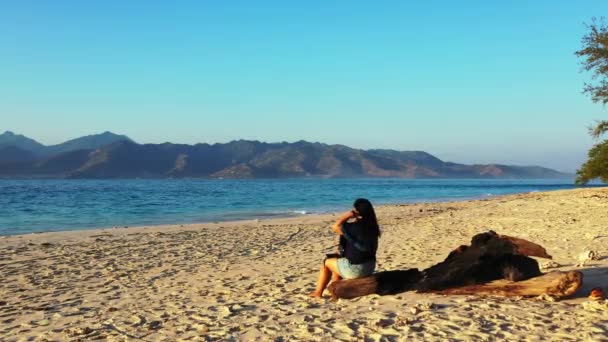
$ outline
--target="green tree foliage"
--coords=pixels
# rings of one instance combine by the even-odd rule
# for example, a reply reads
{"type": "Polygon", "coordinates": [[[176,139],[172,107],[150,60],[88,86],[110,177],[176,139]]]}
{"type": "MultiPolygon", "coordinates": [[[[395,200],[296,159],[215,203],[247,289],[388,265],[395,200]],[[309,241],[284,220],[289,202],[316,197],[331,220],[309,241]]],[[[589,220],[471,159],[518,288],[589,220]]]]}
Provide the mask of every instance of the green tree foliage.
{"type": "Polygon", "coordinates": [[[590,180],[599,178],[602,182],[608,182],[608,139],[602,142],[597,144],[590,149],[588,153],[588,159],[577,172],[577,178],[576,180],[577,184],[584,184],[590,181],[590,180]]]}
{"type": "MultiPolygon", "coordinates": [[[[582,39],[582,49],[576,52],[577,56],[583,58],[582,65],[584,70],[592,73],[592,83],[585,83],[584,92],[590,96],[593,102],[605,105],[608,103],[608,26],[604,20],[598,20],[594,19],[588,26],[589,31],[582,39]]],[[[598,178],[605,182],[608,182],[608,139],[592,147],[588,154],[589,159],[585,162],[577,172],[576,184],[585,184],[594,179],[598,178]]],[[[597,124],[590,128],[590,133],[595,139],[599,139],[603,135],[608,132],[608,120],[597,121],[597,124]]]]}

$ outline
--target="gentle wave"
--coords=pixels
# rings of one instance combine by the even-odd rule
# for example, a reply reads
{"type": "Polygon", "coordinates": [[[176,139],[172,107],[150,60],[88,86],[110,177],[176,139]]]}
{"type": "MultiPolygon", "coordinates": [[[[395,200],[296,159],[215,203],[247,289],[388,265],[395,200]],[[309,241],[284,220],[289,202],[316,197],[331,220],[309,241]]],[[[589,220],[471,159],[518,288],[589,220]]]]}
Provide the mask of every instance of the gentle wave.
{"type": "Polygon", "coordinates": [[[291,179],[257,180],[226,180],[174,179],[170,180],[0,180],[0,235],[20,234],[33,232],[159,224],[174,224],[282,217],[293,217],[347,210],[356,198],[363,197],[370,199],[374,204],[386,204],[464,200],[516,193],[567,189],[574,188],[572,180],[451,180],[357,179],[291,179]]]}

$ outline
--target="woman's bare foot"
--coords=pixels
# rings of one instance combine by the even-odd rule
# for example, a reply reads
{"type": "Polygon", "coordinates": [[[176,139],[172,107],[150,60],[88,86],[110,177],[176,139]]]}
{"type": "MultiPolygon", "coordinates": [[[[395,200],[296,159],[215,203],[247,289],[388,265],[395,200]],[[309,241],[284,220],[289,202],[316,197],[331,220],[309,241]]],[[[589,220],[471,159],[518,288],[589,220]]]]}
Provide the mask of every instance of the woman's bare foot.
{"type": "Polygon", "coordinates": [[[319,293],[315,291],[315,292],[310,293],[309,296],[313,298],[322,298],[322,293],[319,293]]]}

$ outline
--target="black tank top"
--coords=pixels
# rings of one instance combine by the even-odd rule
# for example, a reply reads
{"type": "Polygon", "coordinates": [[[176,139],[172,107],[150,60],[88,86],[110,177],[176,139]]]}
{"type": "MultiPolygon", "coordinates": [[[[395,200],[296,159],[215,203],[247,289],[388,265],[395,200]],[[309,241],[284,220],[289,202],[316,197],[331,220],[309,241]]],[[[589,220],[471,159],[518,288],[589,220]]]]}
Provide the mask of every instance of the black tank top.
{"type": "Polygon", "coordinates": [[[347,258],[351,264],[360,264],[375,260],[375,258],[378,242],[378,236],[374,231],[357,222],[351,223],[346,222],[341,226],[343,234],[340,239],[340,244],[343,249],[343,256],[347,258]]]}

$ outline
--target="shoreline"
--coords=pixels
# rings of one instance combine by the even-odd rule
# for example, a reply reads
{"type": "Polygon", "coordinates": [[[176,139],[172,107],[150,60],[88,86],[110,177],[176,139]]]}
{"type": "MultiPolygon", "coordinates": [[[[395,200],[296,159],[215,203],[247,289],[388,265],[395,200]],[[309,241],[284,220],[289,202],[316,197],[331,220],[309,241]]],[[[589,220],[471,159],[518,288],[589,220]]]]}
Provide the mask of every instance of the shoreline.
{"type": "Polygon", "coordinates": [[[591,340],[604,338],[608,332],[603,323],[608,312],[608,302],[587,301],[588,288],[598,286],[608,291],[608,188],[584,188],[580,189],[514,194],[476,200],[389,205],[376,207],[383,234],[380,241],[377,271],[427,267],[443,260],[457,245],[469,243],[474,234],[487,230],[527,239],[544,246],[557,264],[542,271],[580,269],[585,275],[584,286],[574,297],[558,302],[516,298],[435,295],[409,292],[386,296],[372,295],[349,300],[315,300],[307,296],[313,289],[323,255],[335,250],[335,236],[329,228],[336,218],[335,214],[302,216],[290,218],[181,225],[168,225],[39,233],[0,237],[0,340],[12,341],[22,339],[79,340],[139,338],[145,340],[203,339],[208,340],[275,340],[328,341],[419,339],[424,340],[558,339],[591,340]],[[589,249],[602,256],[578,268],[579,255],[589,249]]]}
{"type": "MultiPolygon", "coordinates": [[[[340,209],[317,212],[312,211],[302,214],[296,213],[300,210],[287,210],[284,214],[262,213],[273,217],[257,217],[254,215],[246,215],[244,211],[244,216],[241,218],[225,220],[204,220],[193,222],[172,222],[155,224],[139,223],[130,224],[123,226],[111,226],[105,227],[101,226],[81,227],[70,229],[39,231],[27,233],[5,234],[0,233],[0,239],[11,237],[25,236],[29,236],[41,234],[73,232],[80,235],[83,231],[99,231],[123,229],[149,229],[155,227],[173,227],[177,226],[184,227],[200,225],[214,225],[244,223],[251,221],[262,221],[266,222],[276,220],[281,220],[293,218],[309,218],[319,216],[334,215],[340,209]]],[[[608,188],[608,185],[600,185],[598,186],[588,186],[572,189],[559,189],[543,191],[533,191],[494,195],[488,194],[469,197],[450,198],[446,197],[434,199],[424,199],[401,202],[389,202],[391,203],[379,202],[382,203],[374,206],[378,208],[407,205],[423,205],[436,203],[440,204],[445,203],[452,203],[476,201],[482,201],[488,199],[494,199],[508,196],[560,191],[565,191],[581,189],[595,189],[608,188]]],[[[226,214],[237,214],[234,212],[226,212],[226,214]]],[[[345,201],[345,209],[349,201],[345,201]]]]}
{"type": "MultiPolygon", "coordinates": [[[[68,230],[45,231],[17,234],[0,235],[0,239],[18,238],[22,238],[41,235],[50,237],[53,235],[70,235],[70,233],[78,235],[87,236],[99,234],[108,231],[116,232],[120,235],[124,229],[133,232],[138,232],[142,231],[155,232],[162,229],[174,230],[179,229],[190,230],[200,228],[200,226],[233,226],[241,224],[261,223],[276,224],[281,224],[291,220],[308,219],[312,221],[322,220],[328,216],[334,217],[340,211],[333,211],[325,213],[317,213],[283,216],[278,216],[270,218],[247,218],[231,220],[218,220],[182,223],[149,224],[107,227],[86,227],[68,230]]],[[[425,205],[468,202],[482,201],[517,195],[524,195],[536,193],[542,193],[535,191],[510,194],[485,196],[452,200],[423,201],[405,202],[375,205],[376,210],[386,208],[413,205],[425,205]]],[[[545,192],[564,191],[569,190],[551,190],[545,192]]],[[[344,212],[348,209],[348,205],[344,205],[344,212]]],[[[604,188],[608,189],[608,185],[604,188]]]]}
{"type": "MultiPolygon", "coordinates": [[[[95,235],[111,232],[121,235],[126,235],[130,233],[169,231],[189,231],[198,229],[204,226],[209,228],[230,227],[234,227],[239,225],[256,224],[289,224],[293,221],[301,222],[302,219],[308,223],[317,223],[337,216],[342,211],[335,211],[333,212],[306,214],[287,216],[280,216],[269,218],[247,218],[232,220],[220,220],[183,223],[151,224],[133,225],[127,226],[79,228],[71,230],[45,231],[20,234],[0,235],[0,248],[2,248],[2,239],[20,239],[39,236],[51,238],[53,240],[60,238],[70,238],[70,235],[74,234],[81,237],[88,237],[95,235]]],[[[486,196],[454,200],[449,200],[405,202],[374,205],[377,211],[387,208],[410,206],[427,206],[437,204],[443,205],[498,200],[515,196],[521,196],[568,191],[574,191],[584,189],[604,189],[608,191],[608,186],[603,186],[599,187],[585,187],[577,189],[538,191],[534,191],[518,193],[486,196]]],[[[349,209],[346,205],[344,210],[349,209]]]]}

